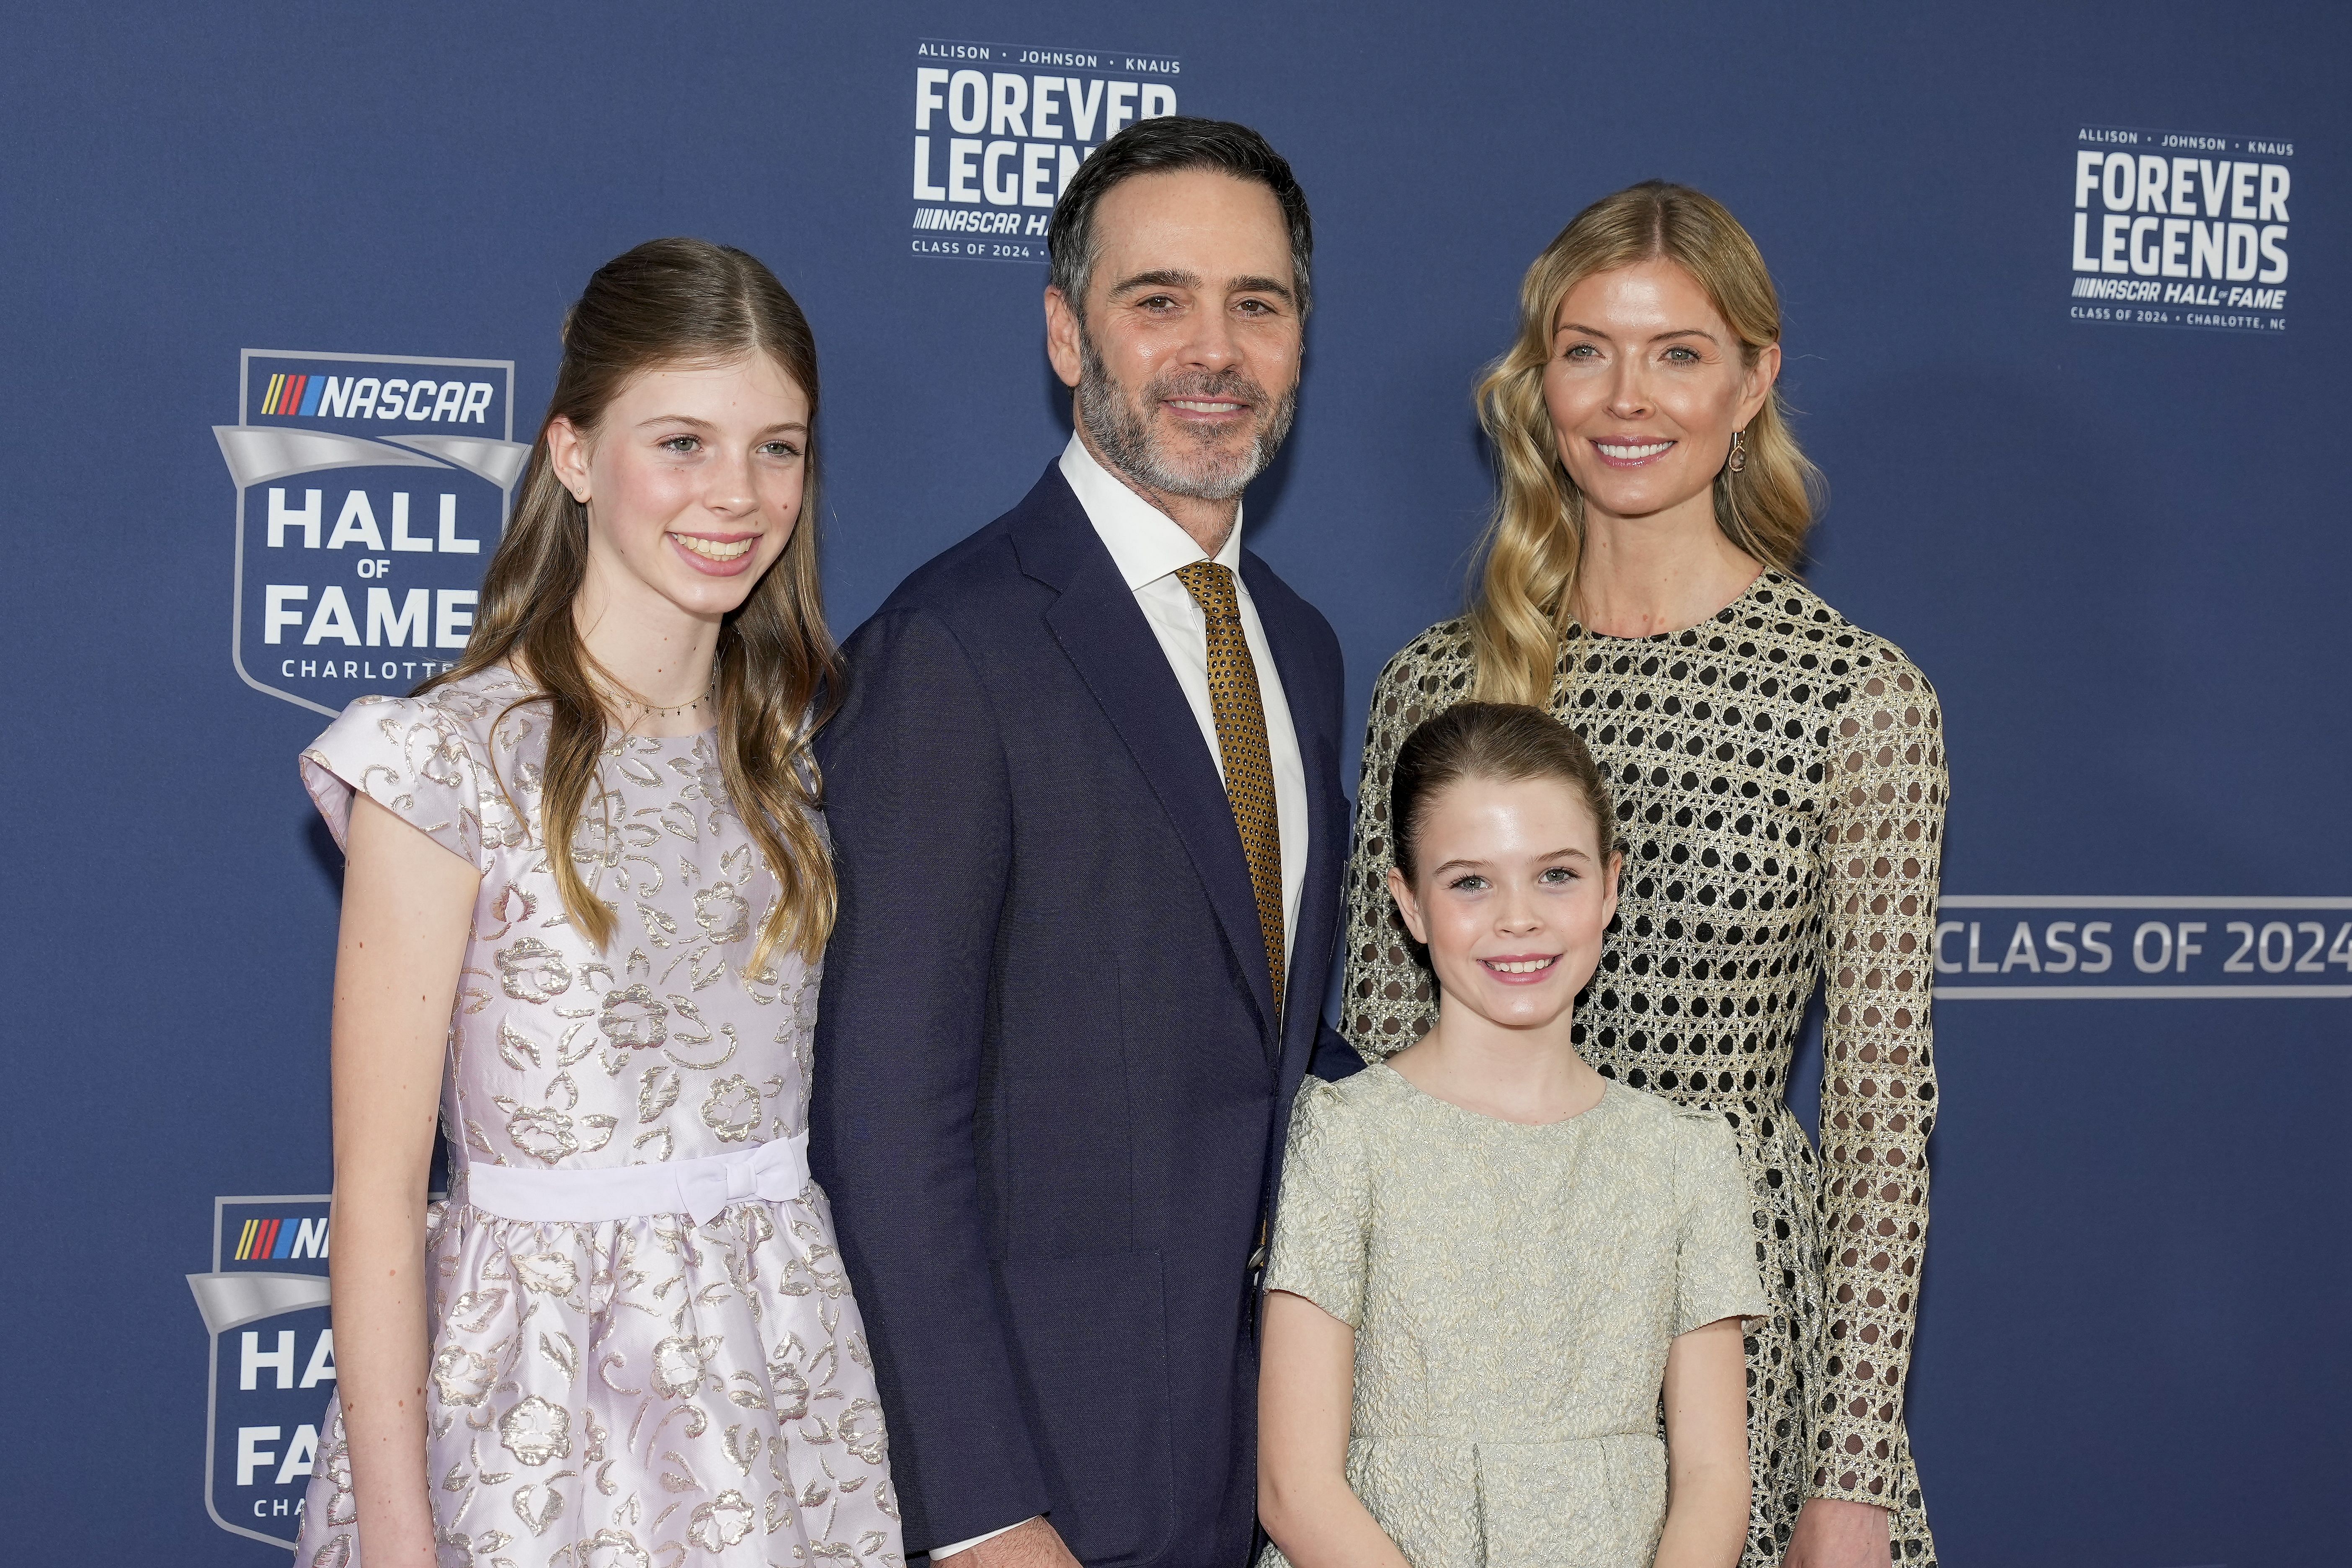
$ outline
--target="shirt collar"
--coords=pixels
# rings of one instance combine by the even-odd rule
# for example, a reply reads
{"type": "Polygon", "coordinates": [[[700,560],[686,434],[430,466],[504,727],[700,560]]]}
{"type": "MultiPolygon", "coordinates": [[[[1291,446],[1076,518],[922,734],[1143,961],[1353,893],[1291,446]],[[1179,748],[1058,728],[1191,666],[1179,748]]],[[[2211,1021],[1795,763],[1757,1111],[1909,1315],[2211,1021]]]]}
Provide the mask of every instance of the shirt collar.
{"type": "MultiPolygon", "coordinates": [[[[1130,591],[1138,590],[1183,567],[1208,558],[1185,531],[1104,468],[1075,432],[1059,460],[1060,468],[1130,591]]],[[[1213,560],[1239,576],[1242,518],[1237,506],[1235,525],[1213,560]]]]}

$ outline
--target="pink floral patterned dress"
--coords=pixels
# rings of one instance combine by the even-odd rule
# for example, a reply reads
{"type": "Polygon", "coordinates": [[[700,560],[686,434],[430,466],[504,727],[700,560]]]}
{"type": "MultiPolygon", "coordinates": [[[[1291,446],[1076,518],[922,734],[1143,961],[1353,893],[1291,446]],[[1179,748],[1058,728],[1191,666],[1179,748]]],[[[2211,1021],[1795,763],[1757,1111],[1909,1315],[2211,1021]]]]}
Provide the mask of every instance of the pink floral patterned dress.
{"type": "MultiPolygon", "coordinates": [[[[427,1401],[428,1485],[447,1568],[667,1568],[901,1562],[898,1520],[872,1365],[823,1193],[796,1163],[788,1184],[722,1190],[701,1209],[585,1221],[503,1218],[469,1190],[537,1173],[602,1172],[638,1183],[666,1173],[613,1171],[751,1152],[805,1132],[819,967],[785,953],[747,976],[758,926],[778,887],[728,799],[711,733],[608,745],[571,853],[620,925],[601,952],[566,920],[538,827],[546,715],[514,675],[495,668],[413,699],[360,699],[301,757],[304,783],[341,843],[362,793],[478,868],[482,878],[451,1027],[441,1112],[452,1162],[448,1201],[431,1205],[426,1240],[433,1346],[427,1401]]],[[[362,1562],[341,1409],[332,1405],[297,1549],[297,1568],[348,1568],[362,1562]]]]}

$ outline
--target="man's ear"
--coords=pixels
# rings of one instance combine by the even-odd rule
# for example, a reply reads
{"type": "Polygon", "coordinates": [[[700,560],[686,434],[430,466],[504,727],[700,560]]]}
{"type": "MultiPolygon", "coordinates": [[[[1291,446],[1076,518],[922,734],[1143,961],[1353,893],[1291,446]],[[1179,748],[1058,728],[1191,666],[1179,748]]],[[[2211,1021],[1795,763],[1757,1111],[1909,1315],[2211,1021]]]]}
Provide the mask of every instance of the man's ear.
{"type": "Polygon", "coordinates": [[[1081,326],[1076,310],[1057,286],[1048,286],[1044,296],[1046,330],[1046,346],[1051,363],[1061,382],[1075,389],[1082,377],[1083,355],[1079,342],[1081,326]]]}
{"type": "Polygon", "coordinates": [[[1408,930],[1415,941],[1426,945],[1427,939],[1425,921],[1409,881],[1400,868],[1391,866],[1388,873],[1388,888],[1408,930]]]}

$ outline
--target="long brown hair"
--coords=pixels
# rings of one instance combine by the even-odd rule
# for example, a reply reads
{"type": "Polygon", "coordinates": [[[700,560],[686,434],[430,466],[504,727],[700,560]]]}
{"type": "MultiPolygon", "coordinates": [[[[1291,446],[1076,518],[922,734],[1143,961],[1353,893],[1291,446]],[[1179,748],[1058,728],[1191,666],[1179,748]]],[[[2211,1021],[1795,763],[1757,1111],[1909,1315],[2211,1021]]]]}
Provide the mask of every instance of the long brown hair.
{"type": "Polygon", "coordinates": [[[770,354],[808,399],[810,424],[800,516],[780,557],[720,627],[714,664],[719,763],[733,806],[778,881],[781,894],[763,920],[747,973],[760,973],[779,945],[814,959],[831,931],[838,898],[832,865],[810,814],[821,797],[809,741],[840,700],[840,658],[824,617],[818,567],[818,375],[814,337],[802,310],[764,265],[742,250],[690,238],[662,238],[641,245],[599,268],[566,317],[556,386],[527,465],[513,515],[486,570],[474,631],[456,668],[420,686],[420,693],[518,658],[539,691],[516,705],[546,703],[550,726],[541,794],[541,829],[548,859],[570,921],[600,949],[612,939],[617,921],[577,868],[596,856],[572,847],[608,735],[607,714],[572,610],[588,563],[588,510],[555,476],[547,429],[560,416],[589,435],[627,382],[644,370],[666,364],[726,363],[757,352],[770,354]]]}
{"type": "MultiPolygon", "coordinates": [[[[1513,347],[1489,368],[1475,395],[1481,419],[1496,452],[1499,495],[1481,548],[1483,565],[1469,616],[1476,668],[1475,693],[1483,700],[1549,705],[1570,624],[1585,533],[1583,496],[1561,461],[1542,387],[1561,300],[1579,282],[1595,274],[1662,258],[1676,263],[1697,282],[1740,342],[1743,363],[1753,368],[1762,350],[1780,342],[1781,327],[1778,293],[1754,240],[1722,204],[1687,186],[1649,180],[1597,201],[1580,213],[1532,263],[1521,284],[1519,329],[1513,347]]],[[[1714,483],[1714,518],[1726,539],[1761,563],[1784,573],[1795,569],[1817,507],[1821,478],[1790,432],[1788,412],[1776,387],[1744,432],[1746,461],[1741,471],[1720,470],[1714,483]]]]}

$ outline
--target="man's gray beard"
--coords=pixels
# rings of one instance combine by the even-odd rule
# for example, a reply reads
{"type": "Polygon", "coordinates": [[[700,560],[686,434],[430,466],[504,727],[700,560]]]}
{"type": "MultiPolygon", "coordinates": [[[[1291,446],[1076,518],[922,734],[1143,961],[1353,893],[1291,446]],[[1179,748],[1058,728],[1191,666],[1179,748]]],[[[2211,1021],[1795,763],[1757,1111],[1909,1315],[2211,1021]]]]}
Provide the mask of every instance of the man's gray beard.
{"type": "MultiPolygon", "coordinates": [[[[1284,396],[1241,458],[1225,459],[1203,452],[1186,466],[1180,456],[1168,452],[1112,378],[1084,328],[1079,332],[1083,373],[1076,393],[1076,415],[1081,426],[1111,468],[1150,490],[1216,502],[1234,500],[1267,467],[1289,430],[1296,411],[1297,389],[1284,396]]],[[[1245,398],[1253,407],[1265,407],[1264,390],[1234,370],[1223,373],[1164,377],[1145,387],[1145,402],[1153,405],[1168,397],[1245,398]]]]}

